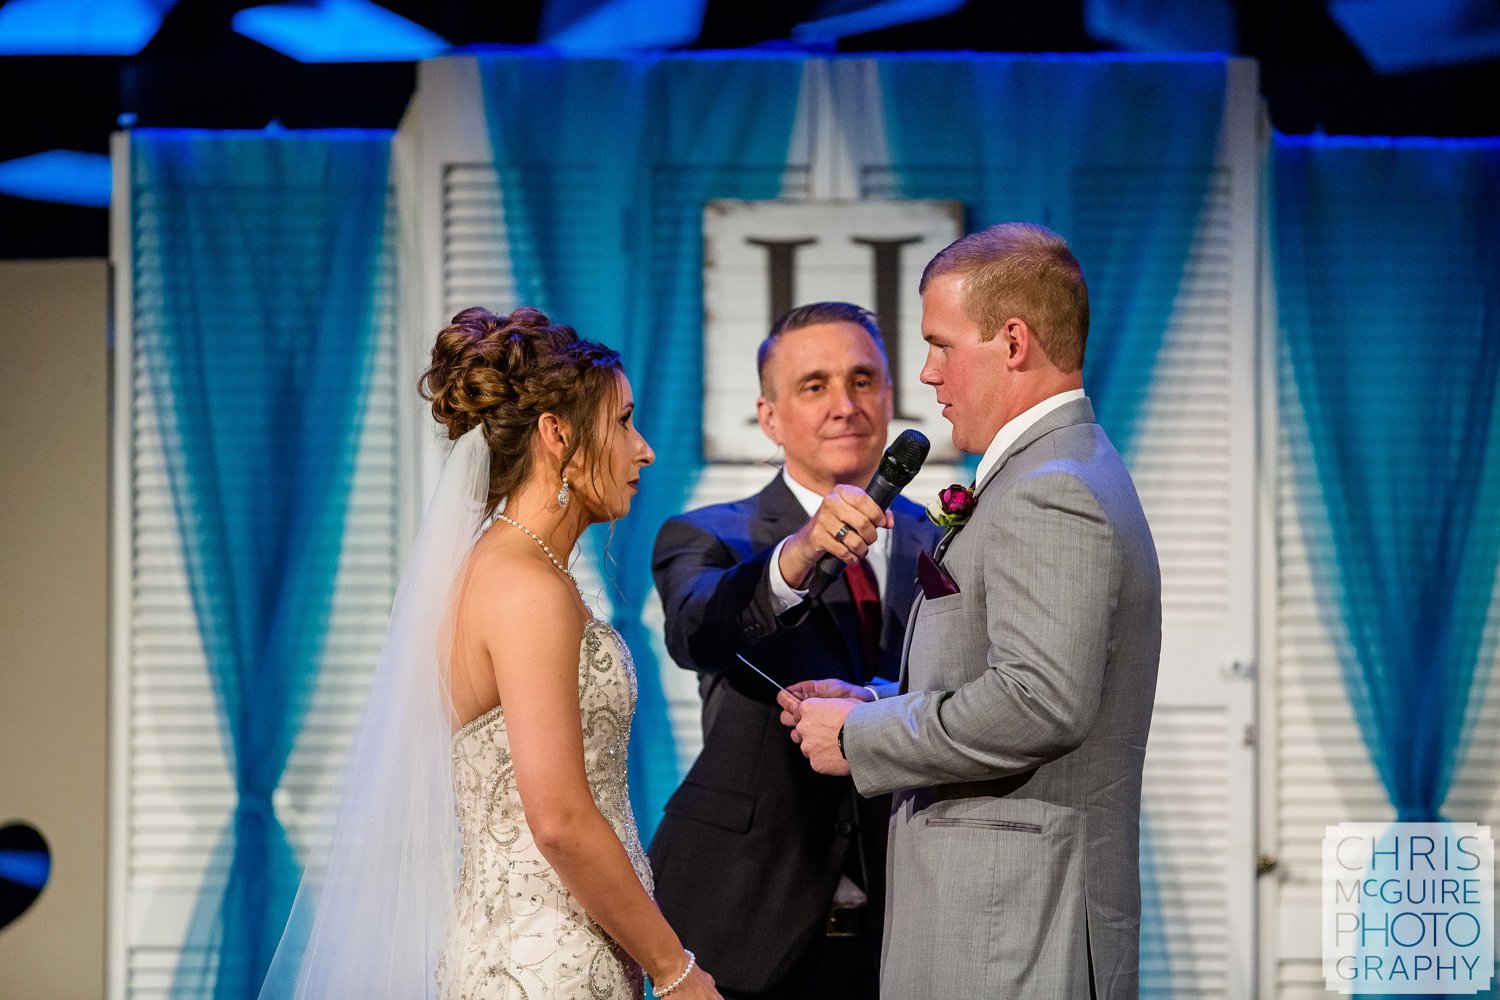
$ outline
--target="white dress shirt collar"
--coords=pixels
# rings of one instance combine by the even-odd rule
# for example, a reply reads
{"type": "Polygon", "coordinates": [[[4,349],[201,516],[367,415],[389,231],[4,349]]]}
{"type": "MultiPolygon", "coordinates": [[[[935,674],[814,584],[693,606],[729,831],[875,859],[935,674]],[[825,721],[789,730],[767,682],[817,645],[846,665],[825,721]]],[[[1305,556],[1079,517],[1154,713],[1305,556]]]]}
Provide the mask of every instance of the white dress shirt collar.
{"type": "Polygon", "coordinates": [[[782,479],[809,517],[816,511],[822,502],[824,496],[803,485],[794,478],[784,466],[782,472],[782,479]]]}
{"type": "Polygon", "coordinates": [[[1019,414],[1001,427],[983,454],[976,469],[975,487],[982,483],[1008,449],[1018,441],[1022,435],[1046,415],[1069,402],[1086,398],[1084,390],[1080,389],[1062,391],[1045,399],[1019,414]]]}

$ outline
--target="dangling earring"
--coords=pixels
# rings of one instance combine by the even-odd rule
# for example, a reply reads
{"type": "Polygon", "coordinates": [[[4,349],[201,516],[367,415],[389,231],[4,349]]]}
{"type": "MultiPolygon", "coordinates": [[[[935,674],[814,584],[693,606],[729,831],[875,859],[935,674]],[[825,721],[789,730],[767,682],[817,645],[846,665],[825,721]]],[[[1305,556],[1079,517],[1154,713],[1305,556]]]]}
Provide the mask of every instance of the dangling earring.
{"type": "Polygon", "coordinates": [[[562,475],[562,484],[556,496],[556,502],[559,510],[567,509],[570,499],[570,486],[564,472],[562,475]]]}

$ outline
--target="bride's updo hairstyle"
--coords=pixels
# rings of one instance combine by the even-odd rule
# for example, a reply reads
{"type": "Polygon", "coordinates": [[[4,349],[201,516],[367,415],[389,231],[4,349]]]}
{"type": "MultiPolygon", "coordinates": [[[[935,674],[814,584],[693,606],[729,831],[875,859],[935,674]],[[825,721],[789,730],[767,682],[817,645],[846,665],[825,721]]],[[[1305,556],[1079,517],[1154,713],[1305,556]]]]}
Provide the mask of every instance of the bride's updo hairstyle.
{"type": "Polygon", "coordinates": [[[618,375],[622,370],[620,355],[605,345],[580,339],[571,327],[554,323],[540,310],[524,306],[502,317],[482,308],[473,306],[458,313],[436,338],[429,366],[417,384],[422,397],[430,401],[434,418],[445,427],[450,440],[480,425],[491,451],[487,512],[491,512],[532,474],[532,435],[542,414],[550,412],[566,422],[573,432],[557,473],[559,478],[573,456],[581,451],[585,474],[592,477],[605,443],[599,417],[618,397],[618,375]]]}

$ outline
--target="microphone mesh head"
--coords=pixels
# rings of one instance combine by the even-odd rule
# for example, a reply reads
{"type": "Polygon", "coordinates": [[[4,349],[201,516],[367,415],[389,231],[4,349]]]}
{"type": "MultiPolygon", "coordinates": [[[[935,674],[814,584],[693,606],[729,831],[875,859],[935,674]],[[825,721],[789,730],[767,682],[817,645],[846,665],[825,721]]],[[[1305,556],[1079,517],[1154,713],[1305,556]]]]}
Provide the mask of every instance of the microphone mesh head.
{"type": "Polygon", "coordinates": [[[880,474],[898,488],[904,488],[918,473],[930,449],[930,443],[926,436],[914,429],[904,430],[887,450],[881,462],[880,474]]]}

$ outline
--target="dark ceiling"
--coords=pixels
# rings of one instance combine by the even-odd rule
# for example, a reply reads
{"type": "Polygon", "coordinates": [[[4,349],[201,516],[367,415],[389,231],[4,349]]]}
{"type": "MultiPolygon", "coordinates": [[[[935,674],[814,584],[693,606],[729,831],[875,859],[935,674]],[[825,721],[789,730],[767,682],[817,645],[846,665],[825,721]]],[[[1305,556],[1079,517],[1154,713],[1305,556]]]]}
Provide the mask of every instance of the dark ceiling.
{"type": "MultiPolygon", "coordinates": [[[[58,148],[104,153],[121,116],[130,114],[138,125],[258,129],[274,119],[287,127],[395,127],[414,88],[413,63],[304,65],[231,31],[230,21],[239,8],[262,5],[266,0],[179,0],[150,44],[132,57],[0,57],[0,162],[58,148]]],[[[1280,132],[1368,135],[1500,136],[1500,60],[1387,76],[1377,75],[1329,16],[1322,0],[1235,0],[1239,54],[1257,58],[1271,122],[1280,132]]],[[[1110,48],[1091,39],[1083,29],[1082,0],[971,0],[953,15],[843,39],[837,51],[976,50],[998,52],[1102,51],[1110,48]]],[[[107,211],[0,196],[0,258],[97,257],[107,254],[107,211]]],[[[542,0],[384,0],[384,5],[458,45],[533,43],[540,18],[542,0]]],[[[708,0],[703,29],[693,49],[787,45],[792,27],[810,19],[819,0],[708,0]]]]}

